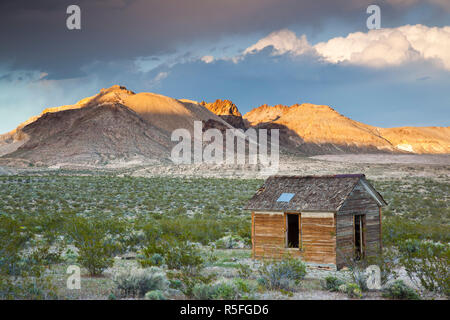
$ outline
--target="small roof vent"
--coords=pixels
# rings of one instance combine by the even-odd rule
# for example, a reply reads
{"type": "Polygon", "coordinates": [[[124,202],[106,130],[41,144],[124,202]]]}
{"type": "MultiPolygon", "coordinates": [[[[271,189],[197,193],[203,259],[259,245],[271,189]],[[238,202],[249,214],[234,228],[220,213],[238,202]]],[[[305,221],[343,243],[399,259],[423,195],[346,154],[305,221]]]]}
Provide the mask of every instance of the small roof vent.
{"type": "Polygon", "coordinates": [[[277,200],[277,202],[288,202],[293,198],[295,194],[293,193],[282,193],[277,200]]]}

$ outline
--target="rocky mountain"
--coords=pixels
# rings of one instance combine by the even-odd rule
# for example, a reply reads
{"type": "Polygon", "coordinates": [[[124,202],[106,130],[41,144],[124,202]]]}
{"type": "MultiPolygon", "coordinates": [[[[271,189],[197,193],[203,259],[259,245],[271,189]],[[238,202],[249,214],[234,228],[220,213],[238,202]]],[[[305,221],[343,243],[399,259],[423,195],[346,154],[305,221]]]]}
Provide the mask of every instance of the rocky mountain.
{"type": "Polygon", "coordinates": [[[271,106],[264,104],[257,108],[256,108],[245,114],[243,118],[245,123],[249,126],[255,126],[261,123],[273,122],[277,120],[285,113],[289,110],[289,106],[279,105],[271,106]]]}
{"type": "Polygon", "coordinates": [[[246,127],[244,122],[242,116],[237,107],[233,102],[229,100],[224,100],[218,99],[212,103],[207,103],[203,100],[200,104],[221,118],[234,127],[240,129],[245,129],[246,127]]]}
{"type": "Polygon", "coordinates": [[[78,109],[69,109],[62,111],[45,113],[35,121],[23,127],[20,131],[26,137],[23,144],[15,151],[7,155],[13,158],[21,158],[36,162],[42,162],[50,164],[69,162],[78,163],[102,163],[119,158],[129,159],[137,156],[141,156],[151,159],[165,158],[170,152],[170,137],[165,132],[143,120],[139,115],[120,103],[104,103],[106,104],[88,106],[78,109]]]}
{"type": "Polygon", "coordinates": [[[15,163],[41,163],[50,165],[64,163],[103,164],[113,161],[124,161],[160,159],[168,159],[174,143],[170,138],[172,131],[181,128],[187,129],[193,138],[194,120],[203,121],[203,131],[212,128],[216,128],[223,132],[230,127],[245,129],[249,127],[280,130],[280,151],[306,155],[353,153],[428,153],[437,154],[450,153],[450,127],[417,127],[383,128],[372,126],[347,118],[328,106],[309,104],[297,104],[290,106],[279,105],[273,106],[263,105],[250,111],[242,117],[236,105],[228,100],[217,100],[212,103],[200,102],[183,99],[179,100],[153,93],[135,93],[119,85],[101,90],[98,94],[81,100],[75,104],[46,109],[39,115],[31,118],[21,124],[14,130],[0,136],[0,157],[15,163]]]}
{"type": "Polygon", "coordinates": [[[450,127],[398,127],[396,128],[380,128],[378,129],[381,135],[393,144],[398,149],[413,153],[424,154],[446,154],[450,153],[450,127]]]}
{"type": "Polygon", "coordinates": [[[273,107],[265,105],[256,108],[244,115],[244,121],[249,125],[259,128],[280,128],[280,139],[281,143],[301,153],[309,155],[316,154],[339,153],[385,152],[396,153],[450,153],[450,127],[424,127],[382,128],[372,126],[347,118],[328,106],[304,103],[300,105],[296,104],[290,107],[279,105],[273,107]]]}
{"type": "Polygon", "coordinates": [[[0,154],[3,158],[24,159],[34,162],[42,162],[48,164],[52,164],[68,162],[73,163],[102,163],[115,159],[130,159],[134,158],[157,159],[169,158],[173,143],[170,138],[172,131],[179,128],[186,128],[193,137],[194,120],[211,123],[232,128],[225,121],[199,104],[194,102],[182,101],[152,93],[135,93],[120,86],[114,86],[107,89],[102,89],[99,94],[84,99],[73,105],[45,109],[39,116],[35,116],[18,126],[15,130],[0,136],[0,154]]]}

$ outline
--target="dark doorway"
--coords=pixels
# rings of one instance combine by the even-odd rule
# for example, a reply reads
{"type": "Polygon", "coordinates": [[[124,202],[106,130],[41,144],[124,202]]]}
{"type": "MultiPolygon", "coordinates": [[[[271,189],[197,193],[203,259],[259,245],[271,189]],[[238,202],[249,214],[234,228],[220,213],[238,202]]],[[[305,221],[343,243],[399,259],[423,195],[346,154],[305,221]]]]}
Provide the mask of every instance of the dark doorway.
{"type": "Polygon", "coordinates": [[[299,248],[299,216],[296,214],[287,214],[287,244],[289,248],[299,248]]]}
{"type": "Polygon", "coordinates": [[[364,216],[362,215],[355,215],[354,218],[354,235],[355,253],[355,257],[358,261],[364,257],[364,216]]]}

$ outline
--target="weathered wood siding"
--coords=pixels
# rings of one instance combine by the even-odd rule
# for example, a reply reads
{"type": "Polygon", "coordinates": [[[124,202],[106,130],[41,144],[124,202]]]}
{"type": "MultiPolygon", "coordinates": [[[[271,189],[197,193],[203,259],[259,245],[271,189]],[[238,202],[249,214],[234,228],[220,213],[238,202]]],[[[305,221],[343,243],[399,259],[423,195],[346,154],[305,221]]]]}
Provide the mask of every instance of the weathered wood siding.
{"type": "Polygon", "coordinates": [[[354,253],[354,215],[364,215],[364,227],[363,231],[364,237],[364,242],[363,244],[366,256],[370,256],[376,254],[381,247],[381,243],[380,236],[381,232],[380,213],[378,204],[366,191],[362,184],[358,183],[353,190],[337,214],[337,220],[336,231],[337,237],[336,241],[337,259],[337,267],[340,268],[344,266],[346,257],[353,257],[354,253]]]}
{"type": "Polygon", "coordinates": [[[301,254],[305,261],[321,264],[336,264],[336,232],[335,219],[334,215],[330,217],[315,218],[313,213],[306,216],[302,214],[302,223],[301,227],[302,233],[302,240],[303,250],[301,254]]]}
{"type": "Polygon", "coordinates": [[[304,261],[320,264],[336,264],[336,230],[335,217],[333,214],[322,217],[314,217],[314,213],[310,213],[301,215],[300,222],[300,244],[301,248],[297,249],[290,248],[286,248],[286,218],[284,214],[253,213],[253,256],[256,258],[279,258],[288,253],[303,258],[304,261]]]}
{"type": "Polygon", "coordinates": [[[284,254],[285,240],[285,218],[284,214],[278,214],[258,213],[254,212],[254,224],[253,247],[253,253],[255,258],[279,258],[284,254]]]}

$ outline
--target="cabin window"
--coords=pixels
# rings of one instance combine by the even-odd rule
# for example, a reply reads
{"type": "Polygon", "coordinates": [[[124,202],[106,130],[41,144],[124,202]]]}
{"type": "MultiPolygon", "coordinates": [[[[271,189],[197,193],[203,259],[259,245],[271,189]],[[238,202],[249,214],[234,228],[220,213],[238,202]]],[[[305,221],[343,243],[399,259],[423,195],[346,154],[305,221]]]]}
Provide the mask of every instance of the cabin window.
{"type": "Polygon", "coordinates": [[[356,260],[360,260],[360,259],[364,258],[364,215],[355,215],[354,218],[354,242],[355,256],[356,260]]]}
{"type": "Polygon", "coordinates": [[[288,214],[286,215],[287,233],[286,237],[287,241],[287,247],[290,248],[299,248],[300,228],[300,224],[299,222],[300,218],[298,214],[288,214]]]}

